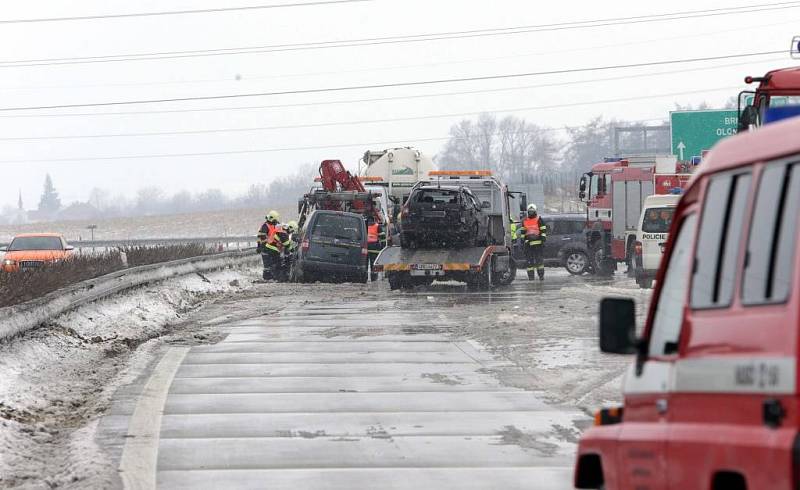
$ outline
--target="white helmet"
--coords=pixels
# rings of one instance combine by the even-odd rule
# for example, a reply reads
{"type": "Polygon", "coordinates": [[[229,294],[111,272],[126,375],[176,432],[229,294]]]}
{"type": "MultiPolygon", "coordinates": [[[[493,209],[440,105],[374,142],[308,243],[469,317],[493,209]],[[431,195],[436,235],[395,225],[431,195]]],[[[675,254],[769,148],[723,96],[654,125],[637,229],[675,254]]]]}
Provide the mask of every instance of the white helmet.
{"type": "Polygon", "coordinates": [[[537,212],[538,210],[536,204],[532,203],[528,205],[527,210],[529,212],[537,212]]]}

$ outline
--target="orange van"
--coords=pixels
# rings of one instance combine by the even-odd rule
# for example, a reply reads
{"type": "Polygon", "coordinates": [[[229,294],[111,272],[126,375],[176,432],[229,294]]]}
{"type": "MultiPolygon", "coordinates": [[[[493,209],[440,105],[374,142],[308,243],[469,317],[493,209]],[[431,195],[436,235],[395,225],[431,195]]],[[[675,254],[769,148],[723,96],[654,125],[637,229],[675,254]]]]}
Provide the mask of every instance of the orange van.
{"type": "Polygon", "coordinates": [[[0,248],[0,251],[5,252],[2,262],[2,271],[7,272],[15,272],[21,270],[31,269],[39,267],[46,263],[62,260],[70,256],[74,248],[68,245],[62,235],[51,233],[38,233],[36,234],[22,234],[15,237],[9,246],[0,248]]]}

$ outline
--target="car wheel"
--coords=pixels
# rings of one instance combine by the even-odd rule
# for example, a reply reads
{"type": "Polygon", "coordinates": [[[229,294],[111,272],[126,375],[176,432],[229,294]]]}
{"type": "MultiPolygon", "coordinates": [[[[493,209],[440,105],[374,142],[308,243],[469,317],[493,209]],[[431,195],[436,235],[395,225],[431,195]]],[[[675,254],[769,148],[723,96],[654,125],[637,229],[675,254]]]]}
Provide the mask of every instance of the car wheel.
{"type": "Polygon", "coordinates": [[[569,273],[573,275],[581,275],[585,273],[588,265],[588,257],[583,251],[573,251],[572,252],[568,252],[564,260],[564,266],[569,273]]]}

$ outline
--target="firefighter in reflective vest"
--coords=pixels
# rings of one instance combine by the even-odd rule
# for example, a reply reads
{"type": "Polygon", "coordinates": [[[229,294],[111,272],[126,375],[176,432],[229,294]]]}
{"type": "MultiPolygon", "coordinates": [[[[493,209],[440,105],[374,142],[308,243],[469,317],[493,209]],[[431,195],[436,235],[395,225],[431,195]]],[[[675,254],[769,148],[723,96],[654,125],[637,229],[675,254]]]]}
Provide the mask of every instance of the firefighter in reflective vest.
{"type": "Polygon", "coordinates": [[[288,246],[290,242],[287,234],[281,227],[279,221],[280,217],[277,211],[272,210],[267,214],[265,223],[261,227],[258,233],[258,240],[257,251],[262,255],[263,269],[262,277],[265,280],[273,279],[275,276],[274,272],[279,265],[281,260],[281,254],[284,246],[288,246]]]}
{"type": "MultiPolygon", "coordinates": [[[[368,238],[368,253],[370,269],[371,270],[376,258],[386,245],[386,235],[384,226],[376,221],[374,216],[370,216],[366,219],[368,238]]],[[[371,277],[372,281],[377,280],[377,274],[372,272],[371,277]]]]}
{"type": "Polygon", "coordinates": [[[297,246],[296,239],[296,234],[298,229],[298,225],[296,221],[292,220],[284,225],[280,225],[280,229],[276,232],[276,236],[281,238],[278,241],[281,247],[281,253],[279,261],[273,273],[274,278],[279,282],[288,282],[290,279],[291,267],[295,259],[294,255],[297,246]],[[285,234],[285,237],[281,236],[281,233],[285,234]]]}
{"type": "Polygon", "coordinates": [[[530,204],[527,209],[527,217],[523,220],[521,231],[525,238],[525,251],[527,262],[527,272],[529,280],[533,280],[534,276],[538,274],[540,280],[544,279],[545,272],[544,265],[543,248],[547,235],[547,227],[545,223],[538,215],[536,204],[530,204]]]}

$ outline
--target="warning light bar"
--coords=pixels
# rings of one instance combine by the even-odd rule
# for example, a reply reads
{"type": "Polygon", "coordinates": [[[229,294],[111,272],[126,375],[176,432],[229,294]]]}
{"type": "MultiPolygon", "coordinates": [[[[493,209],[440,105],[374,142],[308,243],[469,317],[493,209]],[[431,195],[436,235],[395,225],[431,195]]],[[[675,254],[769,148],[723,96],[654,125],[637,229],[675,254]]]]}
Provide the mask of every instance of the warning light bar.
{"type": "Polygon", "coordinates": [[[488,170],[434,170],[429,172],[429,176],[493,176],[492,171],[488,170]]]}

